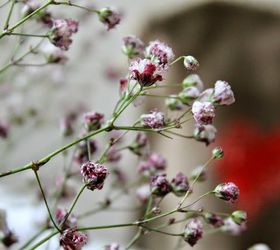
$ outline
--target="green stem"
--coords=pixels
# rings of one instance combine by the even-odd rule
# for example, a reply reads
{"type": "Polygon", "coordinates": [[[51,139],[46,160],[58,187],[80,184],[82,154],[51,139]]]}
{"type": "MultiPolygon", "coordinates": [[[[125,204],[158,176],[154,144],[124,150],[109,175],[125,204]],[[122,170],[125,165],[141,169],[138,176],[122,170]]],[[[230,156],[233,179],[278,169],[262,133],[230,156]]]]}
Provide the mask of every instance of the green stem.
{"type": "Polygon", "coordinates": [[[13,0],[9,11],[8,14],[7,18],[4,25],[4,30],[7,30],[9,26],[9,22],[12,15],[13,10],[16,2],[16,0],[13,0]]]}
{"type": "Polygon", "coordinates": [[[99,12],[98,10],[94,9],[87,8],[87,7],[75,4],[68,0],[69,1],[63,2],[55,2],[55,4],[61,5],[72,6],[80,9],[85,10],[89,12],[93,12],[98,14],[99,12]]]}
{"type": "Polygon", "coordinates": [[[71,147],[81,142],[82,141],[87,139],[91,137],[109,129],[111,127],[107,126],[94,131],[93,131],[81,138],[69,143],[58,149],[54,151],[48,155],[40,159],[39,161],[35,162],[31,162],[20,168],[18,168],[2,173],[0,173],[0,178],[6,176],[16,173],[24,171],[30,169],[34,166],[34,164],[38,167],[40,167],[44,165],[49,161],[55,156],[66,150],[71,147]]]}
{"type": "Polygon", "coordinates": [[[46,38],[50,36],[46,35],[32,34],[21,33],[11,32],[6,35],[20,36],[33,37],[46,38]]]}
{"type": "Polygon", "coordinates": [[[171,61],[170,66],[183,59],[184,57],[185,56],[181,56],[179,57],[172,62],[171,61]]]}
{"type": "Polygon", "coordinates": [[[54,226],[59,232],[61,231],[57,225],[56,226],[55,220],[54,220],[48,204],[44,191],[42,187],[40,179],[36,169],[34,169],[34,172],[39,186],[41,193],[43,197],[44,202],[46,206],[49,216],[54,226]]]}
{"type": "Polygon", "coordinates": [[[171,233],[163,231],[157,229],[144,226],[140,226],[143,228],[149,230],[147,231],[152,231],[163,234],[171,236],[183,236],[183,233],[177,233],[179,234],[171,233]]]}
{"type": "MultiPolygon", "coordinates": [[[[210,191],[198,197],[196,200],[189,204],[183,207],[182,209],[189,207],[193,205],[202,199],[210,194],[211,194],[215,193],[212,191],[210,191]]],[[[183,211],[185,212],[189,212],[188,209],[187,211],[183,211]]]]}
{"type": "Polygon", "coordinates": [[[132,223],[120,224],[107,225],[103,226],[87,227],[83,227],[76,229],[79,231],[97,230],[107,229],[116,228],[127,227],[138,226],[138,223],[136,222],[132,223]]]}
{"type": "Polygon", "coordinates": [[[59,232],[57,231],[55,231],[53,232],[44,238],[36,244],[30,248],[30,250],[34,250],[40,246],[45,243],[54,236],[58,234],[59,232]]]}
{"type": "Polygon", "coordinates": [[[36,239],[44,232],[45,232],[47,228],[46,227],[42,229],[34,235],[23,245],[19,248],[19,250],[23,250],[26,249],[27,245],[28,246],[36,239]]]}
{"type": "Polygon", "coordinates": [[[135,235],[132,239],[128,244],[125,249],[126,250],[130,249],[137,241],[140,237],[142,233],[141,230],[142,229],[138,229],[137,233],[135,235]]]}
{"type": "Polygon", "coordinates": [[[31,13],[19,21],[14,25],[10,28],[6,30],[3,31],[0,35],[0,39],[12,32],[19,26],[35,15],[37,14],[51,4],[55,3],[54,2],[54,0],[49,0],[49,1],[37,9],[35,10],[31,13]]]}

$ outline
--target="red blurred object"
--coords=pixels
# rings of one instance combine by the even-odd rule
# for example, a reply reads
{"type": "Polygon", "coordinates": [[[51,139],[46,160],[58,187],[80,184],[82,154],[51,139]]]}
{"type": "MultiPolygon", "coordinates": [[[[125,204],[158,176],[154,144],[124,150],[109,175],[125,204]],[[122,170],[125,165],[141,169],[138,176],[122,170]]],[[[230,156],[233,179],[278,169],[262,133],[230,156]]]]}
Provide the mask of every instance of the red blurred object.
{"type": "Polygon", "coordinates": [[[255,123],[244,121],[239,121],[233,123],[230,127],[223,132],[218,140],[219,144],[224,149],[225,155],[223,159],[217,162],[217,174],[222,181],[233,181],[240,189],[240,197],[237,206],[241,209],[246,210],[251,218],[259,214],[264,208],[271,206],[273,202],[280,200],[280,125],[274,131],[267,131],[260,129],[255,123]]]}

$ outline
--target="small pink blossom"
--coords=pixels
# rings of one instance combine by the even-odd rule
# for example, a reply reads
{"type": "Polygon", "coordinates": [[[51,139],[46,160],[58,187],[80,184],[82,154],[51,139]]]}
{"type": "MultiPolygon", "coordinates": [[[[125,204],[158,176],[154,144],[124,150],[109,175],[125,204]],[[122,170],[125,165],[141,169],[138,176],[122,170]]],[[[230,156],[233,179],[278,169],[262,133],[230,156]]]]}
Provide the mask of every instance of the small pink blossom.
{"type": "Polygon", "coordinates": [[[150,42],[147,48],[146,49],[146,54],[149,59],[154,60],[163,68],[167,68],[172,61],[173,61],[175,56],[172,49],[164,43],[158,40],[156,40],[151,42],[150,42]]]}
{"type": "Polygon", "coordinates": [[[190,188],[189,183],[187,178],[183,173],[179,172],[172,180],[171,182],[172,190],[173,191],[175,195],[179,196],[183,196],[189,189],[190,188]]]}
{"type": "Polygon", "coordinates": [[[213,125],[209,124],[205,125],[198,126],[196,127],[193,134],[195,139],[198,141],[204,142],[207,146],[208,145],[215,141],[217,130],[213,125]]]}
{"type": "Polygon", "coordinates": [[[75,229],[77,228],[70,228],[72,229],[67,229],[63,231],[60,237],[60,244],[63,248],[65,250],[81,250],[83,246],[87,243],[87,236],[85,233],[79,232],[75,229]]]}
{"type": "MultiPolygon", "coordinates": [[[[77,218],[72,214],[69,215],[67,219],[63,224],[62,226],[63,228],[64,229],[77,227],[77,218]]],[[[60,225],[64,220],[65,216],[67,215],[67,211],[66,209],[62,209],[58,208],[56,211],[55,215],[57,223],[60,225]]]]}
{"type": "Polygon", "coordinates": [[[163,80],[162,75],[162,71],[157,64],[152,61],[148,59],[139,59],[131,62],[129,69],[130,73],[130,78],[134,80],[138,81],[141,86],[150,86],[157,82],[157,81],[161,81],[163,80]]]}
{"type": "Polygon", "coordinates": [[[197,70],[199,66],[199,61],[198,63],[197,59],[192,56],[185,56],[184,59],[184,65],[188,71],[193,71],[197,70]]]}
{"type": "Polygon", "coordinates": [[[215,84],[213,97],[214,101],[220,105],[229,105],[235,102],[235,99],[233,91],[232,92],[231,87],[227,82],[218,80],[215,84]]]}
{"type": "Polygon", "coordinates": [[[150,189],[150,185],[149,184],[145,184],[141,186],[136,190],[136,196],[141,203],[145,204],[148,200],[151,193],[150,189]]]}
{"type": "Polygon", "coordinates": [[[91,131],[99,129],[104,121],[104,114],[97,112],[88,112],[84,114],[84,116],[85,126],[88,131],[91,131]]]}
{"type": "Polygon", "coordinates": [[[190,246],[194,246],[197,242],[198,240],[202,238],[203,230],[203,226],[202,222],[198,219],[191,219],[186,226],[184,232],[184,239],[190,246]]]}
{"type": "Polygon", "coordinates": [[[71,36],[78,31],[78,22],[74,20],[70,19],[55,19],[53,22],[51,31],[50,32],[50,41],[57,47],[58,47],[63,50],[68,50],[70,45],[72,42],[71,36]]]}
{"type": "Polygon", "coordinates": [[[184,79],[182,83],[183,87],[192,87],[190,86],[198,88],[200,92],[203,90],[204,86],[204,84],[199,75],[195,74],[191,74],[189,75],[184,79]]]}
{"type": "Polygon", "coordinates": [[[141,119],[143,126],[148,127],[155,129],[158,129],[164,127],[165,123],[165,118],[163,113],[155,110],[154,110],[149,113],[150,114],[145,114],[141,115],[141,119]]]}
{"type": "Polygon", "coordinates": [[[215,109],[214,105],[210,102],[205,102],[195,101],[192,106],[192,110],[193,116],[195,120],[198,124],[203,125],[211,124],[213,119],[215,116],[215,109]]]}
{"type": "Polygon", "coordinates": [[[228,233],[228,234],[236,236],[241,234],[242,232],[246,230],[246,223],[242,223],[241,225],[236,224],[231,217],[227,217],[229,218],[224,219],[224,224],[221,228],[222,231],[228,233]]]}
{"type": "Polygon", "coordinates": [[[215,189],[214,192],[216,196],[217,197],[223,200],[228,201],[232,203],[234,203],[238,198],[240,193],[239,189],[234,183],[230,182],[226,183],[219,184],[215,189]]]}
{"type": "Polygon", "coordinates": [[[143,42],[138,38],[136,36],[130,35],[123,38],[123,46],[122,51],[123,49],[124,54],[126,54],[130,59],[136,56],[140,57],[141,56],[144,54],[144,50],[145,46],[143,42]]]}
{"type": "Polygon", "coordinates": [[[151,177],[150,185],[152,194],[162,197],[171,192],[171,186],[168,180],[167,179],[165,174],[158,174],[156,175],[151,177]]]}
{"type": "Polygon", "coordinates": [[[91,190],[99,189],[99,190],[103,188],[104,182],[109,173],[108,172],[107,168],[103,165],[89,161],[88,161],[81,166],[81,173],[84,179],[84,183],[87,184],[87,188],[91,190]]]}
{"type": "Polygon", "coordinates": [[[121,16],[118,12],[114,11],[109,8],[103,8],[98,11],[99,19],[102,23],[106,25],[108,32],[111,29],[115,28],[115,26],[119,24],[121,20],[121,16]]]}

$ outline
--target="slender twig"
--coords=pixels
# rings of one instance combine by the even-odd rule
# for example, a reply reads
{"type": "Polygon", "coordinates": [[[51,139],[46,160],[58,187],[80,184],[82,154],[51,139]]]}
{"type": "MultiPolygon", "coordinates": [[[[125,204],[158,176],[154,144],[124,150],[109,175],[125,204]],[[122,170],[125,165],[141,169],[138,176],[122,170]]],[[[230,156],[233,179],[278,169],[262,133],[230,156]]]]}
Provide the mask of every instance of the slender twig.
{"type": "Polygon", "coordinates": [[[12,15],[13,10],[16,2],[16,0],[12,0],[12,3],[10,9],[8,13],[8,15],[5,22],[4,26],[4,30],[7,30],[9,26],[9,22],[12,15]]]}
{"type": "Polygon", "coordinates": [[[28,246],[34,241],[42,234],[47,230],[47,227],[45,227],[43,228],[29,239],[26,243],[19,248],[19,250],[23,250],[26,249],[27,245],[28,246]]]}
{"type": "Polygon", "coordinates": [[[11,0],[8,0],[1,5],[0,4],[0,8],[1,8],[7,5],[11,0]]]}
{"type": "Polygon", "coordinates": [[[11,32],[6,35],[19,36],[31,37],[46,38],[50,36],[46,34],[29,34],[23,33],[11,32]]]}
{"type": "Polygon", "coordinates": [[[140,237],[142,233],[141,229],[138,229],[137,233],[135,235],[132,239],[128,244],[125,249],[125,250],[129,250],[136,242],[140,237]]]}
{"type": "Polygon", "coordinates": [[[171,236],[181,236],[184,234],[182,233],[176,233],[178,234],[174,233],[171,233],[159,230],[155,228],[152,228],[145,226],[142,225],[141,227],[149,231],[153,231],[159,233],[171,236]]]}
{"type": "Polygon", "coordinates": [[[54,236],[58,234],[60,232],[58,231],[54,231],[51,233],[36,244],[30,248],[30,250],[34,250],[45,243],[54,236]]]}
{"type": "Polygon", "coordinates": [[[36,179],[38,183],[42,196],[48,212],[50,220],[51,220],[54,226],[59,232],[61,231],[58,226],[57,226],[55,221],[50,210],[45,194],[43,189],[41,183],[39,176],[37,172],[37,169],[34,168],[34,173],[36,177],[36,179]]]}

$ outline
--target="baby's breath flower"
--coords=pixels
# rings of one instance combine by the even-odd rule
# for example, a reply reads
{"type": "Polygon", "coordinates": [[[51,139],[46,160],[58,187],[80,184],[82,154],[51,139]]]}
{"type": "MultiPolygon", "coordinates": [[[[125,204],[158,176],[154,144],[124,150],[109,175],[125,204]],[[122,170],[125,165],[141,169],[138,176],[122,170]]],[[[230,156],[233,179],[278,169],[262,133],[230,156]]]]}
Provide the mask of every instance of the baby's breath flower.
{"type": "Polygon", "coordinates": [[[139,57],[143,55],[144,54],[144,50],[145,46],[143,42],[138,38],[135,36],[131,35],[123,38],[123,44],[122,51],[127,55],[129,59],[133,59],[132,58],[137,56],[139,57]]]}
{"type": "Polygon", "coordinates": [[[151,110],[149,114],[145,114],[141,115],[141,121],[143,125],[143,126],[155,129],[158,129],[164,127],[165,123],[165,118],[163,113],[155,110],[151,110]]]}
{"type": "Polygon", "coordinates": [[[192,110],[193,116],[195,120],[198,124],[203,125],[211,124],[215,115],[215,109],[214,105],[210,102],[205,102],[195,101],[192,106],[192,110]]]}
{"type": "Polygon", "coordinates": [[[99,20],[106,26],[108,31],[111,29],[115,28],[120,22],[121,20],[121,15],[117,12],[109,8],[101,8],[97,13],[99,17],[99,20]]]}
{"type": "Polygon", "coordinates": [[[228,201],[232,203],[233,203],[238,199],[239,195],[240,192],[238,187],[233,183],[231,182],[227,182],[229,183],[224,183],[220,184],[215,188],[214,192],[216,196],[217,197],[223,200],[228,201]]]}
{"type": "Polygon", "coordinates": [[[184,65],[188,71],[193,71],[197,70],[199,66],[199,61],[198,63],[197,59],[192,56],[185,56],[184,59],[184,65]]]}
{"type": "Polygon", "coordinates": [[[169,182],[167,179],[165,174],[158,174],[152,177],[150,182],[151,190],[152,194],[162,197],[169,193],[171,191],[171,187],[169,182]]]}
{"type": "Polygon", "coordinates": [[[67,229],[63,231],[60,237],[60,244],[63,248],[65,250],[81,250],[81,249],[87,242],[87,236],[85,233],[76,231],[76,228],[70,228],[72,229],[67,229]]]}
{"type": "Polygon", "coordinates": [[[235,102],[235,99],[233,91],[232,92],[231,87],[227,82],[218,80],[215,84],[213,99],[215,102],[216,103],[220,105],[229,105],[235,102]]]}
{"type": "Polygon", "coordinates": [[[184,241],[186,241],[190,246],[194,246],[197,242],[198,240],[202,238],[203,230],[203,226],[202,222],[198,219],[192,219],[191,218],[185,227],[184,234],[183,239],[184,237],[184,241]]]}

